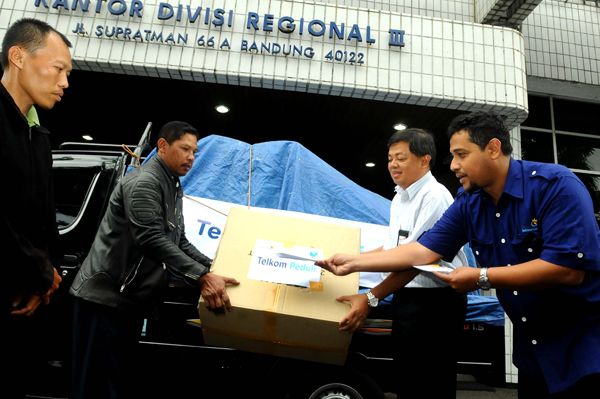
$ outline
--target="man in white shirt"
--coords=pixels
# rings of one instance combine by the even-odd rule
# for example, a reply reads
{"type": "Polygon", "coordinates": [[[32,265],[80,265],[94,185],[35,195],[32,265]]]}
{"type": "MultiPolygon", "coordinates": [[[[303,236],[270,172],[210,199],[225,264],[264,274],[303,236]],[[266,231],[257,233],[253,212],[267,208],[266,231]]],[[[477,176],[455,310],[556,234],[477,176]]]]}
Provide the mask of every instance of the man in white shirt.
{"type": "MultiPolygon", "coordinates": [[[[438,344],[454,342],[462,330],[466,313],[466,296],[451,289],[432,273],[412,269],[407,271],[390,273],[380,284],[363,294],[341,297],[337,300],[351,303],[351,310],[340,323],[340,330],[350,332],[360,329],[372,309],[377,307],[380,301],[393,293],[392,305],[393,321],[392,333],[394,365],[397,377],[396,393],[408,398],[417,397],[456,398],[456,373],[457,353],[455,345],[443,345],[444,350],[440,350],[438,344]]],[[[391,207],[389,236],[385,245],[370,252],[381,251],[415,241],[438,220],[453,201],[450,192],[434,178],[430,171],[434,164],[436,152],[433,134],[421,129],[409,129],[394,133],[388,143],[388,168],[397,189],[391,207]]],[[[454,268],[469,264],[462,250],[450,262],[440,261],[444,266],[454,268]]]]}

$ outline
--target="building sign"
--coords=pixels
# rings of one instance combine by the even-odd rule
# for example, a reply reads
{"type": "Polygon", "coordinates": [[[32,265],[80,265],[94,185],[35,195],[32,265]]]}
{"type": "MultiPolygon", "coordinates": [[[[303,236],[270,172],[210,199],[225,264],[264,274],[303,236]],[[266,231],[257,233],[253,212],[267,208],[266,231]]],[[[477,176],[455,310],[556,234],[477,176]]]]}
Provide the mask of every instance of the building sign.
{"type": "MultiPolygon", "coordinates": [[[[267,54],[299,57],[309,59],[320,58],[333,62],[341,62],[356,65],[363,65],[366,61],[366,54],[358,49],[358,44],[374,45],[378,39],[373,36],[370,26],[361,26],[355,23],[326,21],[318,18],[305,18],[301,16],[279,16],[251,11],[244,14],[244,29],[253,39],[243,38],[234,42],[230,37],[221,39],[212,34],[203,35],[199,30],[230,29],[240,20],[235,18],[234,10],[230,10],[182,4],[174,5],[161,1],[154,9],[153,19],[160,22],[174,21],[182,23],[198,24],[193,33],[141,28],[122,22],[123,17],[129,17],[138,25],[144,14],[144,2],[140,0],[32,0],[36,7],[52,8],[64,12],[100,13],[106,10],[108,14],[121,18],[117,22],[87,26],[83,21],[76,22],[70,31],[80,36],[185,46],[216,49],[225,51],[234,49],[255,54],[267,54]],[[256,40],[254,33],[264,33],[265,37],[275,31],[299,39],[310,37],[322,37],[327,40],[335,40],[341,47],[325,50],[322,55],[310,45],[283,43],[278,41],[256,40]],[[347,47],[353,45],[357,48],[355,52],[347,47]]],[[[392,47],[404,47],[405,31],[398,29],[390,29],[388,45],[392,47]]]]}

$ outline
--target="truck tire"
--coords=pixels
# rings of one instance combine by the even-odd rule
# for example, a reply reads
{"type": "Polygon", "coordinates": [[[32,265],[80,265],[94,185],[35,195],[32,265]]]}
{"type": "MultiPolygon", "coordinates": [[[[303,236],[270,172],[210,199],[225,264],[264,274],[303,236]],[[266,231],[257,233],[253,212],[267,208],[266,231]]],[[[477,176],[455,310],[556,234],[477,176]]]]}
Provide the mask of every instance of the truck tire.
{"type": "Polygon", "coordinates": [[[288,392],[287,399],[383,399],[384,395],[381,389],[375,380],[368,375],[349,369],[342,369],[332,372],[313,374],[311,378],[307,378],[308,383],[293,388],[288,392]]]}

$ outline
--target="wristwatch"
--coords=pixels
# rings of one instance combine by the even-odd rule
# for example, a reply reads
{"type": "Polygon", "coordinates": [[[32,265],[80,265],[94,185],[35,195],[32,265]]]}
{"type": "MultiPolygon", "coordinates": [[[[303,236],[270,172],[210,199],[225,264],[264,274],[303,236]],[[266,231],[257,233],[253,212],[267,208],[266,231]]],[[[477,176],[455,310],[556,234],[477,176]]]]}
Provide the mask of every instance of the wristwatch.
{"type": "Polygon", "coordinates": [[[484,267],[485,268],[481,268],[481,270],[479,278],[477,284],[480,289],[484,290],[488,290],[492,287],[491,286],[489,279],[487,276],[487,272],[488,268],[484,267]]]}
{"type": "Polygon", "coordinates": [[[379,302],[379,299],[375,296],[372,294],[370,290],[369,289],[366,293],[368,300],[368,305],[370,308],[374,308],[378,306],[379,302]]]}

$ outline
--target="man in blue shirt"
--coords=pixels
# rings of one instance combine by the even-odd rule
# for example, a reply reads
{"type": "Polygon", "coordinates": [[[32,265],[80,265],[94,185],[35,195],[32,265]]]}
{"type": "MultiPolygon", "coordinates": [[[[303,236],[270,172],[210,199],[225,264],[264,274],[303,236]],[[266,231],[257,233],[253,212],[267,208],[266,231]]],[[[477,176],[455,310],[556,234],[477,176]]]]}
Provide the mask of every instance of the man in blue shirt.
{"type": "Polygon", "coordinates": [[[565,397],[590,397],[600,383],[600,235],[589,193],[579,179],[564,166],[515,160],[511,156],[510,135],[501,117],[493,113],[481,111],[455,118],[448,129],[453,170],[463,186],[454,202],[438,222],[416,242],[381,253],[355,256],[337,254],[319,264],[339,276],[358,271],[402,271],[415,265],[432,263],[443,257],[453,256],[465,242],[470,242],[481,269],[461,267],[447,274],[435,273],[447,284],[460,292],[496,288],[498,297],[514,326],[514,363],[519,369],[519,398],[565,397]]]}

